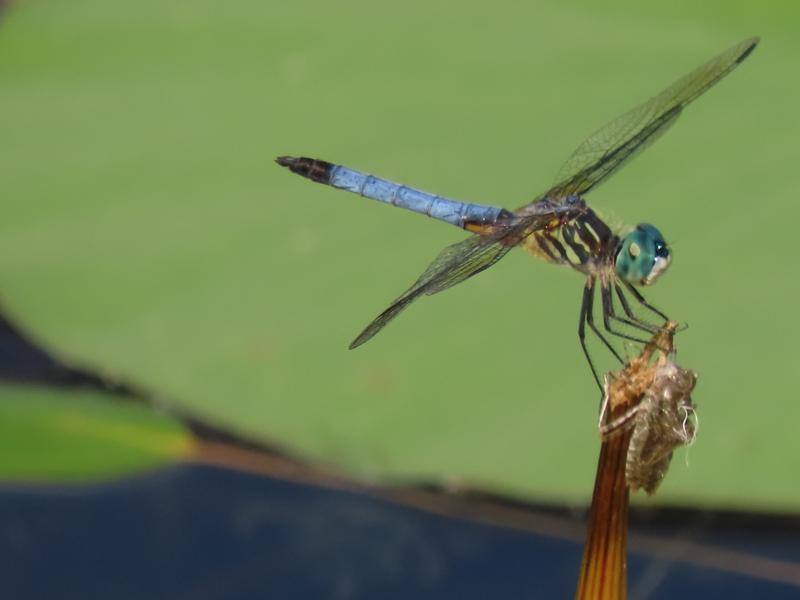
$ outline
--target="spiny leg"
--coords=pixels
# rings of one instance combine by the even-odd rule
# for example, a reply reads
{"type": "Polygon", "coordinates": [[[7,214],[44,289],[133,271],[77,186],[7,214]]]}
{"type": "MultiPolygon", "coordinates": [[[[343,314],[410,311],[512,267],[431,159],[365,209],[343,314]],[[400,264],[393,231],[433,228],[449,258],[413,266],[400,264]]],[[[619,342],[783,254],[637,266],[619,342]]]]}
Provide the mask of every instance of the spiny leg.
{"type": "Polygon", "coordinates": [[[593,299],[592,279],[588,279],[584,288],[580,312],[578,333],[580,342],[583,352],[590,367],[593,376],[599,388],[603,391],[603,387],[601,383],[585,342],[585,326],[587,319],[587,315],[590,309],[593,299]]]}
{"type": "MultiPolygon", "coordinates": [[[[647,332],[655,334],[664,330],[663,326],[659,327],[638,318],[633,312],[626,299],[619,285],[614,283],[619,298],[624,310],[631,319],[631,321],[614,316],[613,295],[610,289],[607,290],[608,300],[610,305],[611,317],[647,332]]],[[[666,348],[657,347],[664,353],[669,353],[670,349],[666,348]]],[[[639,340],[640,342],[649,343],[643,340],[639,340]]]]}
{"type": "Polygon", "coordinates": [[[659,310],[648,303],[642,295],[637,291],[633,285],[628,282],[625,282],[625,285],[629,292],[635,297],[638,302],[648,309],[662,318],[666,321],[670,320],[664,313],[659,310]]]}
{"type": "Polygon", "coordinates": [[[635,329],[643,331],[650,334],[654,334],[660,331],[661,328],[650,324],[637,318],[631,319],[616,314],[612,305],[611,313],[608,317],[612,320],[631,327],[635,329]]]}
{"type": "Polygon", "coordinates": [[[614,286],[621,305],[628,319],[623,319],[619,317],[615,317],[620,321],[653,334],[662,330],[662,327],[650,323],[639,318],[632,310],[619,284],[615,282],[614,286]]]}
{"type": "Polygon", "coordinates": [[[592,278],[587,281],[587,285],[589,286],[589,302],[586,313],[586,321],[592,330],[620,363],[624,364],[624,361],[611,344],[594,324],[593,312],[594,290],[594,279],[592,278]]]}
{"type": "Polygon", "coordinates": [[[637,343],[646,344],[647,340],[631,336],[625,333],[614,330],[611,326],[610,321],[612,318],[624,323],[634,326],[633,323],[616,316],[614,312],[613,297],[610,286],[604,282],[601,285],[601,298],[603,314],[604,328],[610,334],[637,343]]]}

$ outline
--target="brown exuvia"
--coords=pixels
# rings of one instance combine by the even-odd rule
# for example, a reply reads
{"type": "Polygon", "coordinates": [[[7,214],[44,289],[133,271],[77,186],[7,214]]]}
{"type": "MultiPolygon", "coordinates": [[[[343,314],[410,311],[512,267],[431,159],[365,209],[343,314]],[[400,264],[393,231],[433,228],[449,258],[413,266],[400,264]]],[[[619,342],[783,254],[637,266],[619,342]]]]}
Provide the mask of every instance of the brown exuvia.
{"type": "Polygon", "coordinates": [[[693,442],[696,434],[695,406],[691,400],[690,394],[696,384],[697,376],[695,372],[680,367],[670,360],[662,358],[655,367],[654,377],[638,403],[610,422],[604,423],[608,394],[601,412],[600,433],[604,440],[621,431],[632,430],[626,458],[626,481],[631,490],[642,489],[649,495],[654,493],[667,472],[674,449],[693,442]]]}

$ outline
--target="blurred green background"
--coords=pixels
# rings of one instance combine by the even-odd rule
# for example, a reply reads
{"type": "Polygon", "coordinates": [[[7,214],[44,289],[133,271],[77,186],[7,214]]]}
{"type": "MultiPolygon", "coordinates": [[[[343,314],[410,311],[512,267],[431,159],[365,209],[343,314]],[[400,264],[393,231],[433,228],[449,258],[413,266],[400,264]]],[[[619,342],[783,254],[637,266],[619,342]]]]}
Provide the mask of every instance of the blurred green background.
{"type": "MultiPolygon", "coordinates": [[[[769,509],[798,509],[800,460],[795,375],[797,361],[796,164],[800,6],[784,2],[581,3],[543,2],[266,2],[44,0],[12,3],[0,24],[0,161],[4,195],[0,234],[0,299],[7,314],[65,362],[143,386],[164,400],[232,429],[370,480],[428,479],[482,486],[532,498],[575,501],[588,500],[597,454],[597,393],[575,336],[582,278],[517,252],[487,272],[445,294],[421,300],[366,347],[348,352],[347,345],[367,322],[410,284],[442,247],[464,236],[452,227],[300,180],[271,162],[280,153],[318,157],[451,197],[516,208],[548,187],[560,165],[582,138],[732,44],[753,34],[763,43],[741,68],[691,107],[667,136],[589,198],[612,224],[656,223],[674,247],[675,265],[647,297],[690,327],[678,337],[679,362],[698,371],[699,436],[686,465],[681,451],[655,501],[769,509]]],[[[88,419],[112,418],[101,401],[35,397],[24,388],[2,388],[0,478],[64,478],[128,472],[185,451],[179,433],[159,421],[165,436],[134,460],[128,447],[88,453],[65,441],[60,465],[30,459],[30,448],[57,444],[64,429],[47,424],[55,402],[88,419]]],[[[118,413],[119,424],[145,418],[118,413]]]]}

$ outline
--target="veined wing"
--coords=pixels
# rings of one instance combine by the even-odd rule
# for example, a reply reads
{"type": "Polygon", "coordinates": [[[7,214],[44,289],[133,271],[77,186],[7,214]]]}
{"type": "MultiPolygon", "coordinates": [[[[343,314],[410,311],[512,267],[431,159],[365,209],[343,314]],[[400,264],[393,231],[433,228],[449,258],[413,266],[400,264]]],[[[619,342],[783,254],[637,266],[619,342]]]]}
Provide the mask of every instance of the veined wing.
{"type": "Polygon", "coordinates": [[[583,211],[585,206],[574,197],[584,194],[609,177],[635,155],[654,141],[674,123],[683,108],[726,75],[748,56],[758,43],[758,38],[751,38],[734,46],[673,84],[655,97],[611,122],[593,134],[576,149],[561,171],[558,184],[531,204],[519,208],[513,217],[495,222],[486,234],[476,235],[444,249],[414,284],[368,325],[349,347],[354,349],[369,340],[418,297],[438,293],[461,282],[495,264],[513,247],[535,231],[549,226],[556,218],[561,225],[583,211]]]}
{"type": "Polygon", "coordinates": [[[537,212],[521,217],[511,217],[506,221],[493,224],[490,232],[484,235],[476,234],[460,242],[444,248],[414,284],[368,325],[350,345],[351,349],[358,347],[373,337],[387,324],[412,302],[422,295],[432,295],[449,288],[492,266],[521,241],[533,232],[545,228],[556,220],[560,222],[571,219],[585,209],[585,204],[581,202],[557,204],[545,201],[537,205],[537,212]]]}
{"type": "Polygon", "coordinates": [[[608,178],[636,155],[657,139],[672,125],[686,106],[737,67],[752,51],[759,42],[759,38],[753,37],[738,43],[674,83],[654,97],[605,125],[583,142],[573,153],[562,168],[557,179],[558,183],[544,196],[552,198],[585,194],[608,178]]]}

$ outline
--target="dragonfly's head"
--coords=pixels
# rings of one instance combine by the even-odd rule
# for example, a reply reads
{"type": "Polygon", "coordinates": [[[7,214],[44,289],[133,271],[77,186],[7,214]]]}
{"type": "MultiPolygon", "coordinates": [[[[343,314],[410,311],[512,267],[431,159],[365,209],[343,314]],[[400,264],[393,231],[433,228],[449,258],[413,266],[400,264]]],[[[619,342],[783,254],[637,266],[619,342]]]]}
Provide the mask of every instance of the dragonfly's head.
{"type": "Polygon", "coordinates": [[[649,224],[644,223],[639,225],[622,239],[617,250],[615,264],[617,275],[627,282],[639,285],[650,285],[666,270],[671,261],[670,251],[660,231],[655,227],[649,224]]]}

